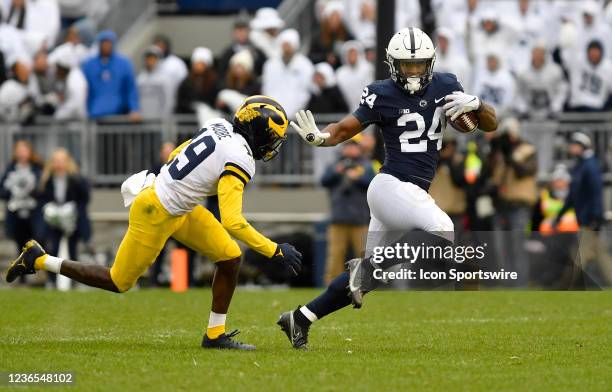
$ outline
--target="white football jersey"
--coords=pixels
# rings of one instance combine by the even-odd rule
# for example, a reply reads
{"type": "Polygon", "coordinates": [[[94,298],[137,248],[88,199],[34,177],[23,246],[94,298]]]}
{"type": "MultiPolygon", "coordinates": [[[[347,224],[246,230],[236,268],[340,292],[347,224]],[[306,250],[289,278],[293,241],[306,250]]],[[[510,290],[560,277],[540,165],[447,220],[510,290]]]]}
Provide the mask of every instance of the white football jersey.
{"type": "Polygon", "coordinates": [[[161,203],[171,215],[181,215],[189,212],[196,206],[204,201],[207,196],[216,195],[219,178],[228,166],[239,170],[250,179],[255,175],[255,161],[246,140],[239,133],[234,133],[232,124],[225,120],[220,118],[207,121],[204,126],[176,156],[173,160],[164,165],[155,181],[155,191],[161,203]]]}

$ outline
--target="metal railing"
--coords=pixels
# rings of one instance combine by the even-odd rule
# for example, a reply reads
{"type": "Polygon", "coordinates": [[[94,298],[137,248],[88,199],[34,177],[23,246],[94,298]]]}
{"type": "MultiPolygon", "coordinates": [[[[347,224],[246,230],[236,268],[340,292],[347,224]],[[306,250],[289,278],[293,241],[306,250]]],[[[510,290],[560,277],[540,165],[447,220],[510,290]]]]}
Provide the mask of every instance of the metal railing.
{"type": "MultiPolygon", "coordinates": [[[[127,177],[135,172],[149,168],[158,163],[159,149],[162,142],[169,141],[179,143],[187,139],[198,130],[199,126],[194,116],[178,116],[167,119],[132,122],[123,117],[112,118],[97,121],[58,123],[49,118],[39,118],[35,124],[27,125],[0,123],[0,170],[4,171],[12,156],[12,146],[17,139],[29,140],[43,157],[48,157],[55,148],[64,147],[72,154],[80,165],[83,173],[97,186],[117,186],[127,177]]],[[[556,162],[566,160],[566,138],[571,132],[582,131],[592,136],[594,149],[604,168],[607,182],[612,182],[612,113],[600,114],[566,114],[558,121],[522,122],[523,136],[535,145],[538,151],[540,178],[544,180],[556,162]]],[[[293,130],[288,128],[288,139],[277,158],[267,163],[258,162],[255,183],[269,185],[312,185],[317,183],[320,171],[336,157],[334,149],[314,149],[302,141],[293,130]]],[[[320,127],[340,119],[344,114],[316,115],[320,127]]]]}

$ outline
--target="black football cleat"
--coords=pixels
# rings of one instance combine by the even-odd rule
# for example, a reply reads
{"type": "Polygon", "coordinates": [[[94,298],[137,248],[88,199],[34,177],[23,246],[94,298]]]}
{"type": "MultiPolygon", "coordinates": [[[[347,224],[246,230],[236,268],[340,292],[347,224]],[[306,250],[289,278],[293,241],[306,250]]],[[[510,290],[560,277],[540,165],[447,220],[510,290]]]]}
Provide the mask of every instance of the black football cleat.
{"type": "Polygon", "coordinates": [[[281,314],[277,323],[285,333],[290,341],[293,347],[297,349],[307,349],[308,337],[309,330],[310,326],[302,326],[297,323],[294,318],[294,312],[290,311],[281,314]]]}
{"type": "Polygon", "coordinates": [[[234,330],[228,334],[223,333],[219,337],[215,339],[211,339],[205,334],[203,338],[201,346],[208,349],[230,349],[250,351],[255,350],[256,346],[235,341],[232,338],[240,332],[238,330],[234,330]]]}
{"type": "Polygon", "coordinates": [[[363,271],[359,270],[362,268],[362,259],[356,258],[357,259],[352,259],[346,262],[347,267],[349,271],[349,290],[353,308],[358,309],[362,307],[363,303],[363,298],[364,292],[362,289],[362,277],[363,271]]]}
{"type": "Polygon", "coordinates": [[[32,274],[36,273],[34,266],[37,258],[46,254],[46,253],[40,244],[34,240],[30,240],[23,246],[22,251],[18,258],[13,261],[9,267],[6,274],[6,282],[12,282],[20,276],[28,274],[32,274]]]}

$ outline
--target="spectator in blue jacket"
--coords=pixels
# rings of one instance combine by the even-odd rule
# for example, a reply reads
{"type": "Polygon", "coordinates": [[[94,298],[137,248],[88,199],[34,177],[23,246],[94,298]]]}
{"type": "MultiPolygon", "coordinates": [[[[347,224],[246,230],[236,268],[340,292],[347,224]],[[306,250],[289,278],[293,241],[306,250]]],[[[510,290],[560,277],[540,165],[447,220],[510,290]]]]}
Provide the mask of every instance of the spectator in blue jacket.
{"type": "Polygon", "coordinates": [[[571,180],[569,193],[564,204],[555,221],[555,226],[559,221],[561,216],[570,208],[574,208],[580,229],[579,248],[577,265],[583,272],[587,264],[593,261],[597,263],[602,274],[607,284],[612,284],[612,259],[608,253],[605,245],[600,240],[598,231],[602,228],[604,221],[603,196],[603,181],[601,168],[594,154],[590,137],[580,132],[575,132],[571,137],[568,152],[576,161],[571,171],[571,180]]]}
{"type": "Polygon", "coordinates": [[[343,143],[340,157],[337,162],[330,165],[324,173],[321,179],[321,184],[329,190],[331,202],[331,217],[327,235],[328,243],[325,279],[326,284],[344,271],[344,263],[350,246],[354,257],[359,257],[363,255],[370,216],[367,200],[367,189],[375,174],[372,161],[366,157],[359,142],[361,135],[343,143]]]}
{"type": "Polygon", "coordinates": [[[89,118],[97,118],[106,116],[128,114],[133,121],[141,118],[139,111],[139,98],[132,64],[128,58],[116,52],[114,47],[117,38],[114,32],[107,30],[100,32],[97,38],[98,44],[98,54],[86,60],[82,65],[82,69],[88,84],[87,109],[89,118]]]}

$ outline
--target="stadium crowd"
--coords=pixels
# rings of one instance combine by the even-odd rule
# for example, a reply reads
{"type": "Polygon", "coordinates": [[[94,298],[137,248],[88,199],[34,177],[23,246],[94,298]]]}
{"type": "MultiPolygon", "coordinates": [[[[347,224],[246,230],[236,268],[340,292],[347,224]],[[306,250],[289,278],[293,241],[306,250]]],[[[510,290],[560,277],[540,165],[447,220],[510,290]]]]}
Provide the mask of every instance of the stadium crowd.
{"type": "MultiPolygon", "coordinates": [[[[101,31],[93,41],[97,15],[110,0],[105,1],[80,15],[69,7],[75,2],[52,0],[3,0],[0,4],[0,115],[6,121],[28,122],[37,113],[52,115],[59,120],[91,118],[124,114],[135,120],[178,113],[198,113],[206,117],[222,112],[231,113],[245,95],[261,93],[277,97],[290,114],[306,107],[321,112],[346,112],[356,108],[362,87],[374,79],[376,3],[372,0],[318,0],[314,8],[318,24],[311,30],[309,42],[303,42],[297,30],[287,28],[275,9],[262,7],[251,19],[241,15],[235,22],[231,44],[217,56],[204,46],[195,48],[187,62],[173,54],[170,38],[158,35],[144,54],[143,68],[137,72],[129,59],[116,51],[116,35],[109,31],[101,31]]],[[[600,111],[610,109],[612,7],[609,1],[541,1],[431,0],[427,15],[421,12],[419,0],[397,0],[394,27],[420,26],[433,35],[438,47],[436,70],[456,73],[465,89],[494,104],[499,115],[543,118],[554,117],[562,111],[600,111]]]]}
{"type": "MultiPolygon", "coordinates": [[[[94,32],[110,0],[97,2],[95,7],[75,7],[89,2],[53,0],[0,0],[0,121],[28,124],[39,114],[50,115],[59,120],[84,120],[124,114],[132,121],[169,116],[174,113],[193,113],[200,119],[232,114],[246,96],[262,93],[277,98],[290,116],[306,107],[316,113],[348,113],[358,106],[363,87],[374,80],[376,8],[375,0],[317,0],[314,8],[317,23],[306,42],[294,28],[287,28],[275,8],[260,8],[251,19],[241,14],[234,23],[230,45],[216,55],[202,42],[186,60],[174,54],[170,37],[157,35],[143,54],[142,70],[136,71],[131,60],[117,51],[117,36],[111,31],[94,32]]],[[[516,234],[530,225],[533,231],[544,231],[561,226],[574,234],[579,226],[597,230],[603,223],[601,169],[592,158],[591,139],[578,133],[570,144],[582,147],[570,152],[578,163],[571,171],[561,166],[555,168],[550,185],[540,192],[537,186],[536,149],[522,138],[520,118],[555,119],[562,111],[606,111],[612,109],[612,1],[519,0],[515,1],[457,0],[396,0],[395,27],[420,26],[430,33],[438,46],[435,70],[456,73],[465,90],[494,105],[501,120],[500,133],[480,144],[471,142],[463,152],[452,137],[444,140],[440,167],[430,193],[455,220],[455,227],[473,230],[507,229],[516,234]],[[591,188],[577,190],[577,178],[586,174],[592,178],[591,188]],[[570,194],[574,210],[563,207],[570,194]]],[[[370,177],[369,167],[376,169],[382,160],[380,146],[374,146],[375,132],[366,132],[362,141],[348,144],[322,178],[322,185],[330,189],[333,210],[330,243],[339,244],[338,238],[359,248],[348,225],[362,232],[367,220],[351,213],[351,203],[366,204],[350,192],[361,194],[370,177]]],[[[75,201],[74,216],[82,216],[89,196],[85,181],[67,181],[79,190],[66,191],[66,181],[49,181],[53,169],[44,170],[37,165],[30,147],[17,143],[13,162],[4,178],[11,178],[11,170],[31,173],[25,176],[40,200],[75,201]]],[[[56,229],[37,234],[38,223],[26,231],[19,229],[19,221],[6,220],[9,233],[19,246],[23,240],[14,233],[51,237],[50,241],[59,241],[56,229]]],[[[89,239],[89,224],[77,224],[60,230],[74,241],[89,239]]],[[[511,239],[507,264],[527,259],[522,243],[511,239]]],[[[338,260],[344,260],[346,246],[340,244],[330,252],[329,278],[338,268],[338,260]]],[[[74,163],[63,149],[55,153],[50,162],[65,159],[65,172],[77,177],[74,163]]],[[[39,201],[24,214],[31,221],[44,219],[39,201]]],[[[10,181],[2,180],[3,192],[9,209],[12,195],[10,181]]]]}

